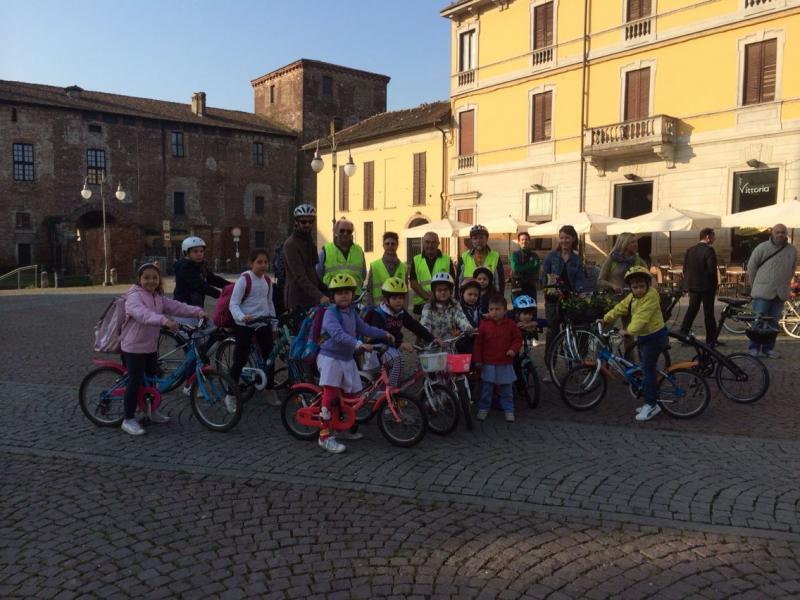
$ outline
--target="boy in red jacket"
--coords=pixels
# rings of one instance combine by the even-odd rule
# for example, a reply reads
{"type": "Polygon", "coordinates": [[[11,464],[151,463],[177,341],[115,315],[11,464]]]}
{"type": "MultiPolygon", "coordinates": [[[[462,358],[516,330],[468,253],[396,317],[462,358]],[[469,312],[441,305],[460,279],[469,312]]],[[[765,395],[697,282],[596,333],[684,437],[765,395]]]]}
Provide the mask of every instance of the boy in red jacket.
{"type": "Polygon", "coordinates": [[[512,384],[516,379],[513,366],[514,358],[520,350],[523,342],[521,333],[515,322],[507,316],[507,304],[504,296],[497,294],[488,299],[488,317],[481,321],[473,352],[474,365],[481,367],[482,390],[477,417],[479,421],[485,420],[492,402],[495,386],[499,386],[501,406],[505,414],[506,421],[511,422],[515,421],[512,391],[512,384]]]}

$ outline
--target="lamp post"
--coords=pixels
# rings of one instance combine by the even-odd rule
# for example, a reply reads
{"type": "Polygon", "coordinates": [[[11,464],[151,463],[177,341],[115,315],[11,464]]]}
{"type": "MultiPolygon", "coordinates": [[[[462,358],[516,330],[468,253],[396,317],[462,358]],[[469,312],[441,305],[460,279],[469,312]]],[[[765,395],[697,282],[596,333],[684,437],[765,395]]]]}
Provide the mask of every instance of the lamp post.
{"type": "Polygon", "coordinates": [[[237,261],[236,266],[237,270],[239,267],[239,260],[240,256],[239,247],[239,242],[241,235],[241,229],[238,227],[234,227],[231,231],[235,245],[235,257],[237,261]]]}
{"type": "MultiPolygon", "coordinates": [[[[337,165],[337,144],[335,136],[335,122],[331,120],[330,127],[330,134],[328,137],[331,145],[333,182],[332,195],[332,223],[335,228],[336,220],[335,216],[336,210],[336,187],[337,165]]],[[[324,162],[319,153],[319,142],[318,140],[316,151],[311,163],[312,170],[317,174],[321,172],[324,167],[324,162]]],[[[348,150],[348,160],[344,167],[344,172],[347,177],[353,176],[357,170],[351,154],[348,150]]]]}
{"type": "MultiPolygon", "coordinates": [[[[104,278],[103,285],[107,286],[111,284],[109,275],[108,256],[108,235],[106,223],[106,208],[103,189],[103,186],[106,181],[105,177],[101,176],[99,181],[101,198],[102,222],[103,245],[104,261],[104,278]]],[[[85,179],[84,185],[80,193],[84,200],[89,200],[92,195],[92,191],[88,186],[88,179],[85,179]]],[[[123,201],[126,197],[126,193],[119,181],[118,186],[115,196],[119,201],[123,201]]]]}

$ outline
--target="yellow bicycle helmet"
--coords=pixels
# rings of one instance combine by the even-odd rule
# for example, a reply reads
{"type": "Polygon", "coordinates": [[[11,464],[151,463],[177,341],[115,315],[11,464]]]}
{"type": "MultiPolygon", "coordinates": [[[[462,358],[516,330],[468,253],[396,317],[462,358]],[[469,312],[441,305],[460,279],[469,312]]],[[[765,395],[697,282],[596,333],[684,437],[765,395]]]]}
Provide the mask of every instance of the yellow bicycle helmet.
{"type": "Polygon", "coordinates": [[[635,265],[628,270],[624,275],[624,279],[626,283],[630,283],[630,278],[642,278],[646,279],[649,283],[652,277],[649,271],[646,267],[639,265],[635,265]]]}
{"type": "Polygon", "coordinates": [[[356,280],[350,274],[341,273],[333,276],[327,286],[330,291],[339,290],[348,290],[355,291],[357,284],[356,280]]]}
{"type": "Polygon", "coordinates": [[[384,296],[400,295],[404,295],[408,293],[408,288],[406,282],[402,279],[398,277],[390,277],[382,284],[381,289],[384,296]]]}

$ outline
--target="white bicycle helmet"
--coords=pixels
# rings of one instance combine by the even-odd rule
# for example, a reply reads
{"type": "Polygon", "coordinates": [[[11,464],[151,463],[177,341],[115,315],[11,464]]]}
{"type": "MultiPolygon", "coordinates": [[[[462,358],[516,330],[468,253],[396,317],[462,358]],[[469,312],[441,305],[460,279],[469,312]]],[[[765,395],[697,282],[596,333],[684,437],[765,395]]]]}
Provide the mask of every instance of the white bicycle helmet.
{"type": "Polygon", "coordinates": [[[437,284],[446,284],[453,288],[455,284],[453,279],[451,275],[447,272],[440,272],[433,275],[431,279],[431,287],[437,284]]]}
{"type": "Polygon", "coordinates": [[[197,247],[201,247],[206,248],[206,243],[202,239],[196,236],[191,236],[186,238],[182,241],[181,248],[184,254],[188,253],[191,248],[197,247]]]}
{"type": "Polygon", "coordinates": [[[316,217],[316,211],[315,207],[311,205],[306,203],[307,204],[302,204],[296,207],[293,212],[293,216],[296,218],[305,216],[308,217],[316,217]]]}

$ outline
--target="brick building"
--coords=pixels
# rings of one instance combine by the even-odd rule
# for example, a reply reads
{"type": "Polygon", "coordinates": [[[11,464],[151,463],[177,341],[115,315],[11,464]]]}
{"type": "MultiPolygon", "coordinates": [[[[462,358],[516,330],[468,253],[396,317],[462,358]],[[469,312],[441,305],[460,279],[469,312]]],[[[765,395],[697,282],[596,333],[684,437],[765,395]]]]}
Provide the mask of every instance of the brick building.
{"type": "Polygon", "coordinates": [[[207,107],[205,93],[197,92],[186,104],[81,90],[77,85],[66,88],[0,80],[0,213],[0,272],[18,265],[37,263],[62,272],[91,274],[96,281],[102,278],[103,259],[101,197],[105,198],[107,227],[109,232],[109,266],[117,269],[121,280],[129,279],[135,261],[147,256],[164,256],[170,265],[186,235],[199,235],[207,242],[210,258],[226,261],[234,258],[233,227],[243,230],[238,249],[243,257],[254,246],[274,247],[290,229],[291,208],[302,194],[303,165],[299,167],[304,130],[311,124],[336,117],[348,124],[385,109],[387,77],[304,59],[257,80],[261,81],[288,70],[301,73],[300,95],[287,95],[299,87],[277,76],[278,98],[286,97],[280,114],[264,107],[264,90],[254,82],[256,113],[207,107]],[[382,95],[375,89],[369,102],[363,101],[359,90],[370,77],[384,88],[382,95]],[[117,200],[114,193],[120,183],[127,194],[123,203],[117,200]],[[80,193],[85,182],[93,194],[87,202],[80,193]],[[333,81],[333,101],[328,97],[329,81],[333,81]],[[321,111],[318,118],[307,113],[321,111]]]}

